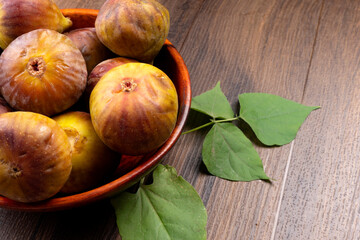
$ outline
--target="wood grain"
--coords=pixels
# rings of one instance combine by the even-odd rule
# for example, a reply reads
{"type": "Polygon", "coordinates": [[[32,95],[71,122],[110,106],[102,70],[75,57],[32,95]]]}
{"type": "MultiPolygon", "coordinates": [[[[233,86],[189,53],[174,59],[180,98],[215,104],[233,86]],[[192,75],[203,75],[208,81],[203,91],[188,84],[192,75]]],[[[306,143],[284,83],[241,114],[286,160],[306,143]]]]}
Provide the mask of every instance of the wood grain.
{"type": "Polygon", "coordinates": [[[293,156],[284,193],[275,239],[360,239],[359,188],[360,164],[359,160],[360,138],[359,132],[360,112],[359,98],[360,94],[360,47],[359,43],[360,21],[360,1],[324,1],[324,4],[308,80],[304,94],[304,104],[321,104],[321,109],[310,116],[308,120],[312,124],[306,124],[301,130],[298,137],[305,140],[295,142],[293,156]]]}
{"type": "MultiPolygon", "coordinates": [[[[201,160],[201,146],[208,129],[181,136],[176,145],[164,159],[163,163],[174,166],[180,174],[196,188],[208,210],[208,240],[230,240],[325,239],[360,239],[360,189],[358,185],[360,178],[360,124],[360,108],[359,104],[360,86],[360,50],[359,46],[360,22],[360,2],[351,0],[182,0],[160,0],[169,10],[171,18],[170,40],[181,53],[188,67],[192,83],[193,97],[212,88],[219,81],[234,110],[238,111],[237,95],[244,92],[264,92],[271,93],[309,105],[320,105],[321,109],[312,113],[301,128],[295,142],[281,147],[271,148],[255,145],[265,166],[265,172],[273,179],[270,183],[261,181],[247,182],[231,182],[209,175],[201,160]]],[[[0,209],[0,239],[121,239],[116,226],[114,211],[108,201],[103,201],[90,206],[56,213],[26,213],[0,209]]],[[[76,0],[54,0],[60,8],[100,8],[104,1],[76,0]]],[[[202,115],[192,112],[187,125],[188,129],[208,120],[202,115]]]]}
{"type": "MultiPolygon", "coordinates": [[[[215,86],[217,81],[221,81],[222,88],[236,110],[238,109],[237,102],[238,94],[244,92],[265,92],[277,94],[290,99],[301,101],[317,28],[321,5],[321,1],[206,1],[202,7],[181,52],[188,66],[192,82],[193,94],[196,95],[215,86]]],[[[281,187],[284,180],[288,160],[291,154],[291,145],[278,148],[257,148],[265,166],[266,173],[275,180],[271,184],[259,181],[248,183],[228,182],[204,173],[201,161],[201,146],[206,130],[202,132],[184,136],[178,143],[176,148],[169,154],[166,162],[176,167],[183,176],[195,186],[206,204],[209,216],[208,225],[208,239],[270,239],[272,234],[281,192],[281,187]]],[[[189,116],[193,122],[199,118],[189,116]]]]}

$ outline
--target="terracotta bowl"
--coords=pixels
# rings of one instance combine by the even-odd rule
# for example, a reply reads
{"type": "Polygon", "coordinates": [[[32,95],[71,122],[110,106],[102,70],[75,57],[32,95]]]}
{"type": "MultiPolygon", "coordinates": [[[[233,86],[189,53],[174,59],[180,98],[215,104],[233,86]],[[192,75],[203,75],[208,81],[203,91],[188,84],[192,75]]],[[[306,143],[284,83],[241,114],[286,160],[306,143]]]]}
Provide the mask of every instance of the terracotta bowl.
{"type": "MultiPolygon", "coordinates": [[[[107,198],[111,197],[135,184],[143,177],[150,173],[161,161],[164,156],[173,146],[179,137],[184,126],[190,108],[191,94],[190,81],[188,71],[180,54],[171,43],[167,39],[161,51],[154,61],[154,65],[163,70],[173,81],[177,90],[179,103],[179,113],[176,126],[169,139],[157,150],[150,154],[135,157],[129,156],[123,156],[120,162],[118,169],[115,174],[108,182],[103,185],[91,190],[77,194],[65,196],[57,195],[50,199],[35,203],[21,203],[13,201],[4,197],[0,196],[0,207],[24,211],[36,211],[40,212],[62,210],[82,206],[88,204],[107,198]]],[[[94,27],[95,20],[99,10],[87,9],[63,9],[62,11],[65,16],[70,18],[73,22],[72,29],[86,27],[94,27]]]]}

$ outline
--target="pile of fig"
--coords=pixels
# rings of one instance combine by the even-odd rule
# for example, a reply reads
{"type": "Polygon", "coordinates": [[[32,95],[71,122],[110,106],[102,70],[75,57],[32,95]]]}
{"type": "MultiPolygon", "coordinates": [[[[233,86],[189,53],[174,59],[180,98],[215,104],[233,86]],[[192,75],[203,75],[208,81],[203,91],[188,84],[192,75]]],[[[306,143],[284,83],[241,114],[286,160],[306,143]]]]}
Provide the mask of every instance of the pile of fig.
{"type": "Polygon", "coordinates": [[[172,80],[161,70],[152,64],[162,47],[167,37],[169,29],[169,14],[166,8],[155,0],[107,0],[100,9],[94,27],[72,29],[72,19],[65,17],[52,0],[0,0],[0,177],[0,195],[19,202],[37,202],[59,195],[73,194],[95,188],[108,180],[121,165],[122,155],[140,156],[150,154],[164,144],[171,134],[176,124],[178,111],[178,96],[172,80]]]}

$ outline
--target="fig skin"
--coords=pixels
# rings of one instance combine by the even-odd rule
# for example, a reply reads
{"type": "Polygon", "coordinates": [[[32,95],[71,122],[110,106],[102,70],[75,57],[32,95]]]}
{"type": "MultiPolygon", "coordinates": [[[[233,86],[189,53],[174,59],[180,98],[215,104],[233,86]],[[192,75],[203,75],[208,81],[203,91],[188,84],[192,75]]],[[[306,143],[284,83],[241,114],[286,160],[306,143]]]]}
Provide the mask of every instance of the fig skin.
{"type": "Polygon", "coordinates": [[[32,30],[45,28],[57,31],[61,33],[72,26],[72,22],[69,18],[65,18],[55,3],[51,0],[0,0],[0,48],[4,49],[17,37],[32,30]]]}
{"type": "Polygon", "coordinates": [[[0,96],[0,114],[3,113],[9,112],[13,111],[13,110],[7,103],[4,98],[0,96]]]}
{"type": "Polygon", "coordinates": [[[46,29],[38,29],[22,35],[13,41],[4,51],[0,57],[0,84],[1,94],[11,107],[18,110],[30,111],[40,113],[49,116],[62,112],[77,102],[85,89],[87,80],[87,74],[85,61],[80,51],[68,37],[55,31],[46,29]]]}
{"type": "Polygon", "coordinates": [[[107,0],[101,7],[95,22],[96,33],[102,43],[119,56],[133,58],[139,61],[148,63],[152,62],[162,47],[168,35],[170,24],[170,19],[168,10],[161,4],[155,0],[107,0]]]}
{"type": "Polygon", "coordinates": [[[95,28],[79,28],[66,33],[65,33],[74,43],[81,52],[85,60],[87,68],[87,72],[90,73],[96,65],[105,60],[113,56],[113,53],[106,47],[101,43],[96,34],[95,28]]]}
{"type": "Polygon", "coordinates": [[[60,190],[67,180],[71,171],[71,148],[66,134],[55,121],[50,118],[40,114],[29,112],[20,112],[13,112],[0,114],[0,194],[15,201],[22,202],[35,202],[44,200],[49,198],[56,194],[60,190]]]}
{"type": "Polygon", "coordinates": [[[72,168],[69,179],[67,181],[60,191],[67,194],[81,192],[96,187],[115,171],[121,157],[121,155],[113,151],[104,144],[97,135],[92,125],[91,121],[90,114],[85,112],[75,111],[77,112],[68,112],[52,118],[58,123],[68,136],[72,151],[72,168]]]}
{"type": "Polygon", "coordinates": [[[166,74],[159,69],[149,64],[141,63],[129,63],[111,69],[103,76],[93,90],[90,97],[90,112],[94,129],[103,142],[112,149],[126,155],[141,155],[153,151],[162,145],[170,136],[175,126],[178,112],[178,102],[177,93],[175,87],[170,79],[166,74]]]}
{"type": "Polygon", "coordinates": [[[138,62],[137,60],[128,58],[121,57],[117,57],[117,58],[108,59],[104,61],[103,61],[97,65],[95,67],[90,73],[88,77],[87,84],[85,91],[85,95],[86,95],[88,100],[93,89],[103,75],[113,68],[124,64],[134,62],[138,62]]]}

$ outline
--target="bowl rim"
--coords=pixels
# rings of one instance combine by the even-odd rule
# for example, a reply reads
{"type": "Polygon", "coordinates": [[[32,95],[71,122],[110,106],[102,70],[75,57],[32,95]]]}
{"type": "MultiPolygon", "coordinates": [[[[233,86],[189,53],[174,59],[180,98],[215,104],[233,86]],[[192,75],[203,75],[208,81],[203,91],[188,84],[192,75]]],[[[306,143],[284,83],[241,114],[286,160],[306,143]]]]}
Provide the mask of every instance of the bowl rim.
{"type": "MultiPolygon", "coordinates": [[[[179,90],[177,89],[179,101],[179,110],[176,125],[172,133],[166,142],[151,156],[129,172],[101,186],[81,193],[65,196],[54,197],[40,202],[30,203],[23,203],[14,201],[0,195],[0,207],[3,208],[24,211],[42,212],[63,210],[90,204],[113,196],[131,186],[140,180],[144,176],[150,173],[162,160],[165,155],[174,145],[180,136],[183,129],[190,110],[191,98],[191,86],[189,72],[181,55],[170,41],[167,38],[162,48],[165,48],[175,60],[177,67],[183,74],[180,78],[183,83],[181,83],[182,88],[179,96],[179,90]]],[[[99,10],[95,9],[75,8],[70,8],[66,9],[60,9],[64,16],[75,14],[82,15],[88,15],[96,18],[99,10]]]]}

